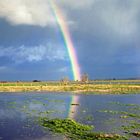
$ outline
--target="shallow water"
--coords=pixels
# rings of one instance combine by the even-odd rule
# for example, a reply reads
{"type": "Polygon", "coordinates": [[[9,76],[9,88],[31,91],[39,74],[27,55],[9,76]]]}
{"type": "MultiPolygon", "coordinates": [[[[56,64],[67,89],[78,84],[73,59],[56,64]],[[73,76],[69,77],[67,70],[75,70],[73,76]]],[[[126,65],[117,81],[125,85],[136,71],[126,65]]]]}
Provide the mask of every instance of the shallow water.
{"type": "MultiPolygon", "coordinates": [[[[39,116],[46,117],[51,119],[54,118],[70,118],[74,119],[79,122],[85,124],[94,125],[95,128],[94,131],[113,133],[118,133],[126,136],[126,130],[121,128],[123,126],[127,126],[131,123],[135,122],[140,123],[140,119],[138,115],[140,114],[140,95],[136,94],[126,95],[90,95],[92,94],[87,95],[66,93],[1,93],[0,96],[0,139],[9,140],[61,140],[62,136],[55,135],[48,131],[43,129],[37,122],[39,116]],[[130,115],[125,113],[127,112],[131,113],[130,115]],[[135,117],[131,114],[135,114],[135,117]],[[130,116],[127,119],[126,116],[130,116]]],[[[130,130],[133,131],[135,130],[130,130]]],[[[137,138],[132,138],[135,139],[137,138]]]]}

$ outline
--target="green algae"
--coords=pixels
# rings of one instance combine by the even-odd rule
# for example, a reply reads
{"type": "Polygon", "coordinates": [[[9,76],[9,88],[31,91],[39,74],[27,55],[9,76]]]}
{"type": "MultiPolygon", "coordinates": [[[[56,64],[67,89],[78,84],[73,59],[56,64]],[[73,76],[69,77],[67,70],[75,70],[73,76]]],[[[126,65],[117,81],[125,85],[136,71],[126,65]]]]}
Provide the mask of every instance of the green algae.
{"type": "Polygon", "coordinates": [[[126,137],[121,136],[117,134],[111,134],[97,133],[92,131],[94,127],[90,125],[85,125],[77,122],[71,119],[57,119],[59,118],[48,120],[50,119],[44,118],[40,118],[40,123],[44,128],[48,129],[54,133],[59,134],[61,134],[72,140],[127,140],[126,137]]]}

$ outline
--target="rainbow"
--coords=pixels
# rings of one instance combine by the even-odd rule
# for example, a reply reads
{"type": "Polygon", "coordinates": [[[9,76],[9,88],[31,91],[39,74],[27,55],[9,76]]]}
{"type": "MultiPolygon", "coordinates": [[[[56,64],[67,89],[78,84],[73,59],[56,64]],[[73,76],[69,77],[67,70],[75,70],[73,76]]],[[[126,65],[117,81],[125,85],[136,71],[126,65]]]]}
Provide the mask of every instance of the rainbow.
{"type": "Polygon", "coordinates": [[[68,118],[74,119],[77,113],[76,110],[77,112],[77,107],[79,106],[73,105],[71,104],[78,104],[79,102],[79,97],[75,95],[71,95],[71,98],[69,106],[68,114],[68,118]]]}
{"type": "Polygon", "coordinates": [[[76,52],[71,38],[68,26],[67,27],[66,21],[63,15],[63,14],[56,4],[52,1],[54,0],[49,0],[50,5],[52,9],[56,20],[58,25],[59,25],[60,30],[64,40],[64,43],[67,49],[69,56],[71,64],[73,74],[73,78],[75,81],[78,80],[80,81],[81,79],[80,69],[79,64],[77,58],[76,52]]]}

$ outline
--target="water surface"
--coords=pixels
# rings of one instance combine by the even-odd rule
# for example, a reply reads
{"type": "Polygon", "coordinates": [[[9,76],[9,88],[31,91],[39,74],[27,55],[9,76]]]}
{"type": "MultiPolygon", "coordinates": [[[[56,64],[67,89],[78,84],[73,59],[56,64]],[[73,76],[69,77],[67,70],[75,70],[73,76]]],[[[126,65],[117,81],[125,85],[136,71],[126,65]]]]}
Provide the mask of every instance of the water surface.
{"type": "MultiPolygon", "coordinates": [[[[133,123],[140,123],[140,119],[138,115],[140,114],[140,95],[136,94],[126,95],[90,95],[92,94],[86,95],[81,94],[61,93],[1,93],[0,96],[0,139],[11,140],[47,140],[45,139],[52,140],[61,140],[64,136],[53,135],[51,131],[46,130],[38,124],[38,117],[46,117],[51,119],[56,118],[71,118],[81,123],[90,125],[94,125],[95,128],[94,131],[104,132],[111,133],[118,133],[126,136],[126,131],[124,128],[128,126],[133,123]]],[[[132,132],[140,128],[135,128],[135,130],[131,130],[132,132]]],[[[135,139],[137,138],[132,138],[135,139]]]]}

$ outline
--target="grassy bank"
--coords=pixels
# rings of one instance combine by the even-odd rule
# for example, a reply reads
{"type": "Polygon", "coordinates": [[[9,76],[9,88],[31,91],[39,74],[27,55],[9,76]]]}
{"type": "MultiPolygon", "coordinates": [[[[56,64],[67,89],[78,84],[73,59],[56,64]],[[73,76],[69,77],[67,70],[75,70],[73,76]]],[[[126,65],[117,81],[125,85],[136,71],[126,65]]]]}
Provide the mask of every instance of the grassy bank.
{"type": "Polygon", "coordinates": [[[39,82],[35,83],[31,82],[18,82],[20,83],[14,82],[0,83],[0,92],[28,92],[37,91],[58,92],[68,92],[83,93],[93,93],[108,94],[112,93],[115,94],[119,94],[136,93],[140,93],[140,85],[138,80],[137,82],[134,80],[130,81],[123,81],[125,80],[119,81],[115,80],[115,82],[113,81],[94,81],[91,83],[85,84],[76,82],[72,82],[66,85],[63,84],[58,82],[39,82]]]}

